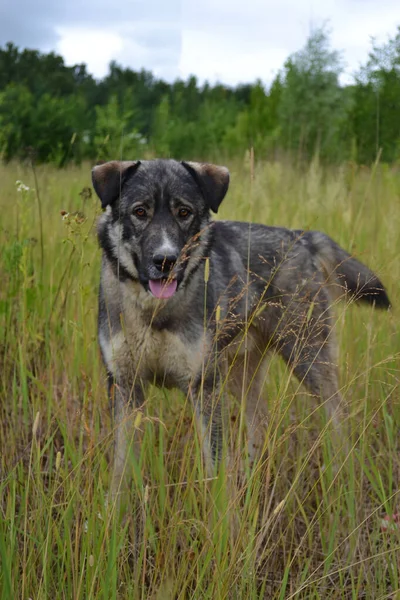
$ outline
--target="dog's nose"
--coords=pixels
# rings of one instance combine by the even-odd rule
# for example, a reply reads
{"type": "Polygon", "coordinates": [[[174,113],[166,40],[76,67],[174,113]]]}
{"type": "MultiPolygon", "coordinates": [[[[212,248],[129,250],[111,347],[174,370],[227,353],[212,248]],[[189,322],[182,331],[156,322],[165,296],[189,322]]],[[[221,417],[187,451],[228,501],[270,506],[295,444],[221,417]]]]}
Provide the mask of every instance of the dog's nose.
{"type": "Polygon", "coordinates": [[[157,269],[162,272],[166,272],[166,273],[170,272],[177,260],[177,256],[174,254],[165,255],[163,254],[158,254],[153,256],[153,262],[157,269]]]}

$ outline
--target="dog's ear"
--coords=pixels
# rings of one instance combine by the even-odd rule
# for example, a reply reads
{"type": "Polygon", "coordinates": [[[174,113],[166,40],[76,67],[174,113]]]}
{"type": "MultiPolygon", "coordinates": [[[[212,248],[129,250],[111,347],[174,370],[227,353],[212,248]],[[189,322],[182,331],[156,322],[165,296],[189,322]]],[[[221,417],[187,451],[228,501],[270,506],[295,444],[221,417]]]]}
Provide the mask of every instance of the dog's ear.
{"type": "Polygon", "coordinates": [[[92,170],[92,179],[94,190],[100,199],[103,208],[113,203],[119,196],[122,188],[128,176],[132,174],[140,166],[140,161],[111,161],[95,166],[92,170]]]}
{"type": "Polygon", "coordinates": [[[222,166],[217,166],[212,164],[206,163],[188,162],[182,161],[182,165],[185,167],[195,180],[199,187],[206,201],[209,208],[216,214],[220,205],[227,192],[229,185],[229,172],[227,168],[222,166]]]}

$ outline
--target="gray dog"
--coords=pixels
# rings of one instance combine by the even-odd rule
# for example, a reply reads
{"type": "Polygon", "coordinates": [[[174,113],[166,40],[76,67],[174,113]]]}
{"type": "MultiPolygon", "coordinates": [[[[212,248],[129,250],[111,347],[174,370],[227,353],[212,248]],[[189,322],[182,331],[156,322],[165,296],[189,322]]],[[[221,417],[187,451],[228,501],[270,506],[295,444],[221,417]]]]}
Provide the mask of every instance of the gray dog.
{"type": "Polygon", "coordinates": [[[112,490],[115,495],[123,485],[127,454],[133,435],[133,409],[143,405],[148,383],[179,388],[192,399],[206,462],[211,473],[222,453],[223,435],[223,401],[228,390],[243,404],[246,417],[249,456],[252,461],[264,443],[261,425],[265,408],[260,401],[268,350],[277,351],[312,395],[318,397],[326,408],[328,417],[334,421],[340,400],[333,322],[332,303],[344,296],[386,308],[391,305],[381,282],[368,268],[352,257],[327,236],[320,232],[304,231],[230,221],[211,221],[209,211],[217,212],[229,186],[229,171],[223,167],[207,164],[169,160],[126,162],[113,161],[94,167],[92,174],[94,188],[105,210],[99,222],[98,235],[103,254],[99,303],[99,343],[109,377],[110,396],[113,402],[116,431],[112,490]]]}

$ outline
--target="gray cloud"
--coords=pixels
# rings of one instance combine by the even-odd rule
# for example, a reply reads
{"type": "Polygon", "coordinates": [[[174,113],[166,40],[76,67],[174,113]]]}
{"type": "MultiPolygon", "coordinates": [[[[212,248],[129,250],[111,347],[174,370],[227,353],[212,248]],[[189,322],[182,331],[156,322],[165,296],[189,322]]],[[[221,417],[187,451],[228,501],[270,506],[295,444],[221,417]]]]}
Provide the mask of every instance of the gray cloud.
{"type": "Polygon", "coordinates": [[[322,3],[312,0],[250,0],[246,3],[240,0],[120,0],[116,3],[103,0],[0,0],[0,46],[10,40],[21,47],[36,48],[43,51],[55,50],[63,53],[68,63],[85,61],[96,76],[104,75],[109,60],[116,59],[120,64],[136,69],[145,68],[168,80],[194,73],[201,79],[220,80],[229,83],[252,81],[258,77],[268,82],[289,55],[303,45],[312,28],[329,19],[332,26],[332,43],[335,48],[344,50],[348,76],[367,58],[371,36],[383,37],[386,33],[394,35],[396,23],[400,23],[400,4],[397,0],[326,0],[322,3]]]}
{"type": "Polygon", "coordinates": [[[33,4],[28,0],[16,0],[13,2],[0,2],[0,46],[10,41],[19,46],[47,50],[55,47],[58,40],[54,25],[57,21],[59,14],[57,3],[49,0],[39,0],[33,4]]]}
{"type": "Polygon", "coordinates": [[[79,29],[106,31],[119,36],[122,42],[122,48],[117,57],[112,57],[126,66],[137,68],[147,68],[174,76],[178,75],[178,67],[181,48],[181,0],[120,0],[115,4],[105,0],[70,0],[66,1],[48,0],[14,0],[7,4],[3,2],[0,6],[0,45],[3,46],[10,41],[20,47],[34,48],[43,51],[56,50],[61,38],[60,31],[79,29]]]}

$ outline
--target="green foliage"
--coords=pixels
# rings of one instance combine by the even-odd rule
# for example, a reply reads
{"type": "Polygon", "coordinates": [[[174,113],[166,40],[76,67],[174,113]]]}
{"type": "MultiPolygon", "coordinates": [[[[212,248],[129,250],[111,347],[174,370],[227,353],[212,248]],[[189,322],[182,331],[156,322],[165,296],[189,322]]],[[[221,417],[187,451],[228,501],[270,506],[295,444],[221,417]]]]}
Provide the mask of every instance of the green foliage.
{"type": "Polygon", "coordinates": [[[279,138],[280,133],[277,116],[277,107],[279,106],[282,87],[279,75],[273,83],[269,93],[266,92],[260,80],[251,89],[248,106],[240,112],[237,116],[234,126],[228,128],[224,137],[224,144],[229,150],[231,154],[235,154],[241,151],[245,148],[253,147],[258,157],[263,155],[272,148],[279,138]]]}
{"type": "Polygon", "coordinates": [[[279,108],[279,117],[282,147],[310,160],[316,152],[323,159],[335,160],[346,157],[347,153],[342,134],[349,108],[349,99],[339,84],[339,77],[342,71],[342,66],[339,53],[329,49],[329,37],[325,29],[320,29],[311,34],[304,48],[289,58],[285,64],[283,76],[281,100],[279,108]]]}
{"type": "Polygon", "coordinates": [[[359,160],[363,162],[373,162],[381,148],[383,160],[387,162],[398,160],[400,155],[400,27],[394,38],[379,46],[374,43],[367,63],[360,71],[357,77],[357,84],[354,88],[355,99],[352,116],[352,122],[357,143],[359,160]]]}
{"type": "Polygon", "coordinates": [[[170,146],[171,131],[174,127],[174,124],[170,116],[171,109],[170,108],[170,102],[168,96],[164,96],[161,100],[155,111],[153,126],[152,144],[157,150],[157,154],[162,157],[168,157],[171,155],[170,146]]]}
{"type": "Polygon", "coordinates": [[[15,83],[10,83],[0,94],[0,151],[1,155],[5,160],[9,160],[15,156],[19,156],[21,149],[28,146],[27,139],[27,134],[33,121],[34,99],[32,94],[26,86],[15,83]]]}
{"type": "Polygon", "coordinates": [[[61,166],[70,159],[75,158],[78,162],[82,157],[78,143],[72,148],[72,142],[76,140],[76,136],[82,133],[85,126],[85,118],[86,108],[84,99],[79,96],[59,97],[46,93],[35,99],[34,95],[25,85],[10,83],[0,94],[0,155],[7,161],[15,157],[23,158],[32,151],[39,162],[51,161],[61,166]]]}
{"type": "Polygon", "coordinates": [[[387,163],[400,158],[400,32],[380,46],[373,43],[369,58],[351,85],[343,86],[338,82],[343,69],[340,53],[331,49],[329,31],[323,27],[312,32],[303,48],[289,57],[268,90],[261,80],[232,88],[221,84],[200,86],[195,76],[168,84],[146,70],[134,71],[111,62],[106,78],[96,82],[82,63],[67,68],[62,58],[53,53],[42,54],[35,50],[20,50],[10,43],[0,50],[0,155],[5,161],[35,155],[39,162],[52,162],[59,166],[74,161],[135,157],[149,154],[211,160],[215,157],[241,156],[252,146],[257,156],[275,157],[282,153],[307,162],[316,154],[325,163],[349,159],[372,164],[380,152],[387,163]]]}
{"type": "Polygon", "coordinates": [[[96,120],[94,139],[94,147],[97,151],[99,159],[104,159],[104,160],[126,156],[140,156],[141,146],[147,142],[134,126],[136,112],[132,99],[134,96],[131,89],[127,89],[120,101],[116,95],[113,95],[105,106],[95,106],[96,120]]]}

